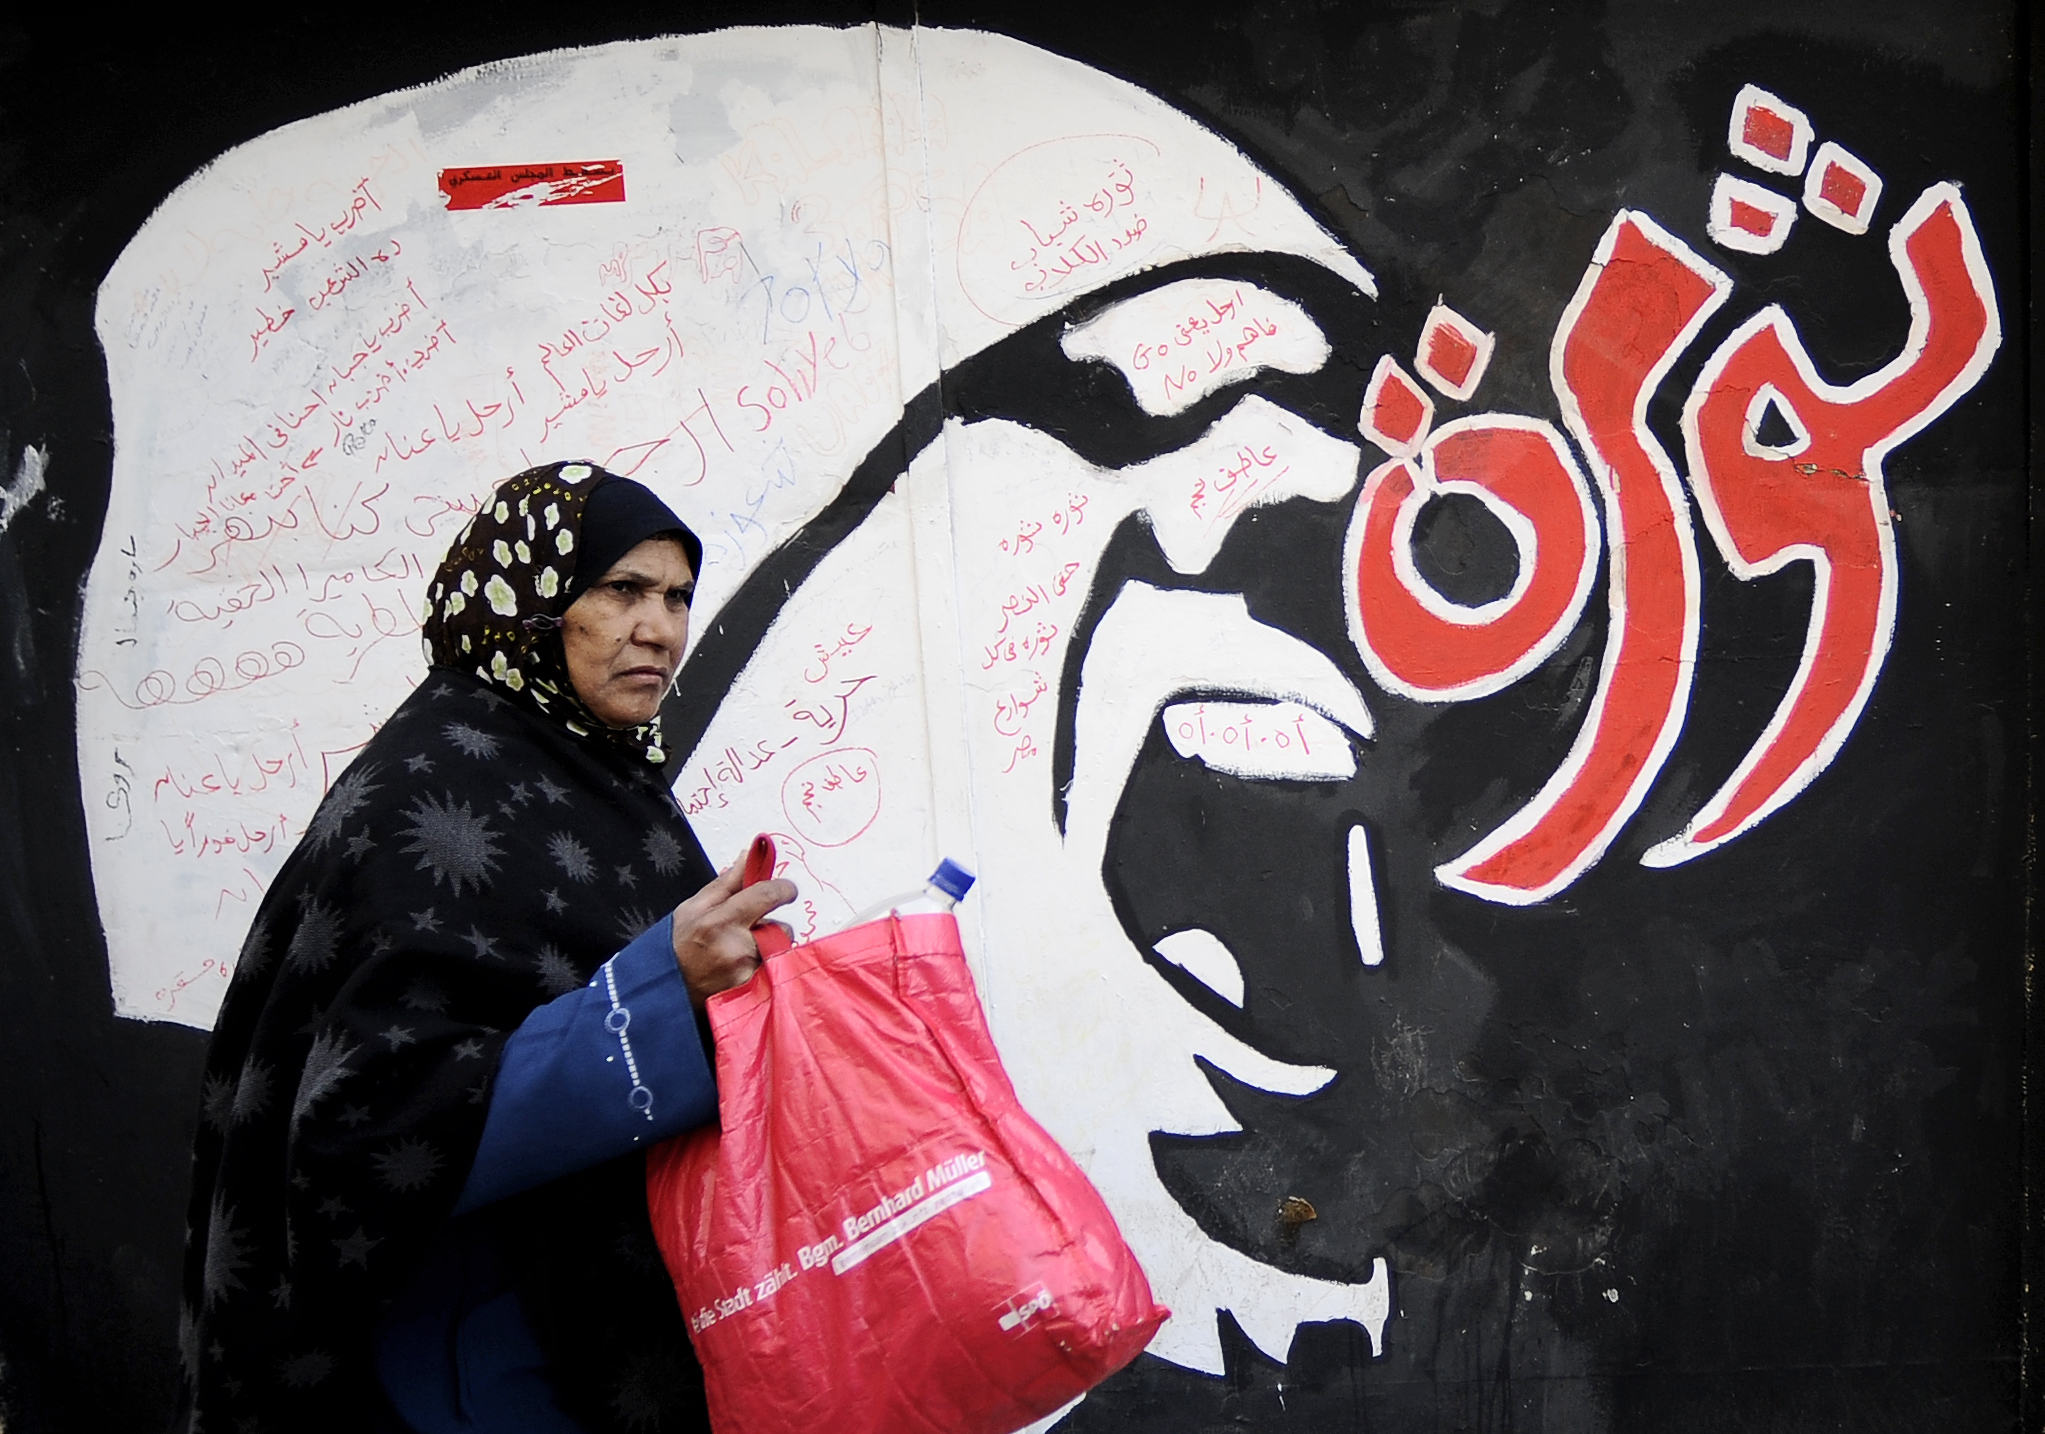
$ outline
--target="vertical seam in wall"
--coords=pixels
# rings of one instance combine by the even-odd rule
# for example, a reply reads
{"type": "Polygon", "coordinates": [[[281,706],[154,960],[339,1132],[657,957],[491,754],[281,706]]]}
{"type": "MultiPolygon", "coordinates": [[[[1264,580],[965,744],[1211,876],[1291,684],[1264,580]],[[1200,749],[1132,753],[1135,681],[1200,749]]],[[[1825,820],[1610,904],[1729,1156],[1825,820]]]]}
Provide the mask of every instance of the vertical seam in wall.
{"type": "MultiPolygon", "coordinates": [[[[928,505],[934,527],[943,537],[927,574],[922,560],[917,562],[926,749],[930,762],[932,821],[940,846],[952,845],[949,833],[961,832],[968,850],[940,852],[979,867],[979,822],[971,773],[962,651],[959,635],[963,604],[957,578],[958,536],[951,500],[952,490],[944,384],[944,346],[939,281],[931,127],[921,40],[920,5],[913,17],[910,33],[920,168],[929,349],[939,398],[939,429],[931,445],[940,480],[915,506],[928,505]],[[945,621],[934,623],[922,601],[926,576],[940,589],[945,621]],[[941,701],[950,707],[953,721],[948,725],[937,720],[941,701]],[[959,804],[960,818],[954,823],[943,805],[947,800],[959,804]],[[938,742],[953,744],[940,753],[938,742]]],[[[964,943],[972,965],[986,948],[977,903],[962,918],[972,938],[964,943]]],[[[988,983],[977,979],[984,1003],[988,983]]],[[[912,545],[918,527],[912,520],[912,545]]]]}
{"type": "MultiPolygon", "coordinates": [[[[877,20],[872,26],[874,41],[874,116],[879,142],[882,172],[882,205],[889,236],[895,324],[895,364],[898,401],[905,418],[913,385],[909,375],[911,341],[921,344],[922,334],[904,314],[913,315],[913,307],[904,304],[905,285],[929,280],[928,233],[923,234],[925,252],[917,256],[923,273],[912,276],[901,264],[903,250],[891,196],[896,173],[888,132],[887,66],[886,62],[887,30],[877,20]]],[[[917,513],[905,481],[916,457],[904,447],[902,471],[895,490],[903,504],[907,549],[905,567],[917,629],[917,659],[919,670],[919,704],[923,718],[925,774],[933,827],[940,796],[935,764],[930,715],[929,665],[925,658],[924,557],[917,539],[917,513]]],[[[917,63],[913,28],[909,37],[911,66],[917,63]]]]}

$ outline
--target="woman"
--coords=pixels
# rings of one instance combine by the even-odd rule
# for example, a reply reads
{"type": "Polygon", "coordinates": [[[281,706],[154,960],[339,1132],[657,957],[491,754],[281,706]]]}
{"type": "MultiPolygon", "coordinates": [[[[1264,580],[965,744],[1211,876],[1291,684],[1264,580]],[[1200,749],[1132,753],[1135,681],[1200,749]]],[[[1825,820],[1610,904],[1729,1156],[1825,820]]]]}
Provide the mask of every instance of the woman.
{"type": "Polygon", "coordinates": [[[697,1017],[707,996],[746,980],[759,962],[750,928],[796,893],[779,880],[739,891],[737,867],[714,875],[666,786],[657,712],[681,660],[701,542],[648,490],[587,463],[534,468],[503,483],[449,551],[430,589],[424,632],[432,670],[335,783],[267,895],[247,939],[209,1051],[195,1164],[182,1336],[192,1430],[584,1431],[702,1427],[701,1377],[645,1218],[643,1150],[715,1116],[715,1089],[697,1017]]]}

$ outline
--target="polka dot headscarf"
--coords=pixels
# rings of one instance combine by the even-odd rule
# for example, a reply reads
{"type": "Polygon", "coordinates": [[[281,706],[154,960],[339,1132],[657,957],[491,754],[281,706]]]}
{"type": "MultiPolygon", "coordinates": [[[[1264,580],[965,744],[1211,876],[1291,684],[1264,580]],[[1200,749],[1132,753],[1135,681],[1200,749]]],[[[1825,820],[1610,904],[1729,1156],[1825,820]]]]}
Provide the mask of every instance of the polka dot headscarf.
{"type": "Polygon", "coordinates": [[[430,664],[470,672],[579,735],[622,746],[654,765],[665,761],[658,718],[632,729],[612,729],[596,718],[573,690],[559,633],[562,616],[581,590],[575,580],[588,503],[597,488],[607,482],[627,482],[588,462],[566,462],[530,469],[500,483],[453,544],[429,586],[422,630],[430,664]]]}

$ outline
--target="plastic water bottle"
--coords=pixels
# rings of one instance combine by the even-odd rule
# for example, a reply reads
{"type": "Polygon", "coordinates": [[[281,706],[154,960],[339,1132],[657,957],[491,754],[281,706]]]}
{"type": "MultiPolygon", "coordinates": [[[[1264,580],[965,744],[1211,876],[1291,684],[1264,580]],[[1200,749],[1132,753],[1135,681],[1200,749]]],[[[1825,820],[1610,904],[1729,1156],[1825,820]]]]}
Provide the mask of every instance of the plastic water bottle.
{"type": "Polygon", "coordinates": [[[902,914],[937,914],[951,911],[976,882],[975,874],[949,859],[942,859],[937,868],[920,888],[889,897],[859,913],[849,924],[855,926],[877,919],[892,911],[902,914]]]}

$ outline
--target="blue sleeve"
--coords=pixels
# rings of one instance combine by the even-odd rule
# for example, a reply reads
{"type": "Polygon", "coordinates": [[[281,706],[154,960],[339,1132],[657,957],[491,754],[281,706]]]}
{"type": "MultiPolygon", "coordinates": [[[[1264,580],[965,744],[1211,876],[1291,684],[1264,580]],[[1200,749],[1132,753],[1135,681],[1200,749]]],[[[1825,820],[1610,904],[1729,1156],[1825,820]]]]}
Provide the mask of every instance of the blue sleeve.
{"type": "Polygon", "coordinates": [[[536,1008],[506,1041],[477,1154],[455,1210],[462,1214],[710,1122],[717,1113],[714,1077],[672,948],[671,915],[646,931],[600,968],[589,985],[536,1008]]]}

